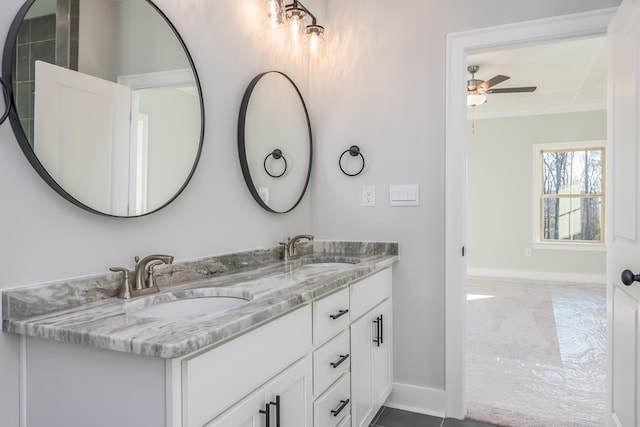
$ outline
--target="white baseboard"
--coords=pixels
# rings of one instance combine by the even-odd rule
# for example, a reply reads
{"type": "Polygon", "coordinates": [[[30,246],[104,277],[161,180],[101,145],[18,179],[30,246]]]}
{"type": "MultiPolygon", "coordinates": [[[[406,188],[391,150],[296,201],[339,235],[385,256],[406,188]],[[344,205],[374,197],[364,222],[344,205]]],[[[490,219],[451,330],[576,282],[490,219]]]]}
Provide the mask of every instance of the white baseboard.
{"type": "Polygon", "coordinates": [[[551,281],[577,283],[598,284],[606,285],[606,275],[571,273],[549,272],[538,271],[516,270],[490,269],[478,268],[467,268],[467,276],[519,279],[530,280],[551,281]]]}
{"type": "Polygon", "coordinates": [[[401,383],[394,383],[392,392],[386,401],[385,406],[398,409],[444,418],[446,405],[446,395],[444,390],[440,390],[401,383]]]}

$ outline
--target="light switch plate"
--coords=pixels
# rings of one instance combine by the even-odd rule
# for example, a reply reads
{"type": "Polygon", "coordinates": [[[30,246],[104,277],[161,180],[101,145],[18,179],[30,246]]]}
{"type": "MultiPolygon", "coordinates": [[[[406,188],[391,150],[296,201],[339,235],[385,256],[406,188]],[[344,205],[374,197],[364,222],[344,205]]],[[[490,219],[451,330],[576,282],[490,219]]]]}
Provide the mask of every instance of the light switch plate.
{"type": "Polygon", "coordinates": [[[389,192],[390,202],[390,206],[419,206],[419,187],[416,183],[415,185],[391,185],[389,192]]]}
{"type": "Polygon", "coordinates": [[[363,186],[362,189],[362,206],[370,207],[374,207],[375,205],[375,186],[363,186]]]}

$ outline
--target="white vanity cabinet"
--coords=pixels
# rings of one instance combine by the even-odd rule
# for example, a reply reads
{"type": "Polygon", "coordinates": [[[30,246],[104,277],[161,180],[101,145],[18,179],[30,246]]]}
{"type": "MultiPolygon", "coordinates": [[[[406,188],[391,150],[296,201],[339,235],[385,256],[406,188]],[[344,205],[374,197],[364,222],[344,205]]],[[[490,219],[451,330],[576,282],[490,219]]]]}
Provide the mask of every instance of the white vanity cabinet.
{"type": "MultiPolygon", "coordinates": [[[[248,409],[240,409],[246,396],[251,395],[250,401],[262,406],[266,400],[277,402],[280,395],[282,420],[292,420],[283,426],[312,427],[312,367],[310,355],[312,350],[311,305],[306,305],[221,344],[177,359],[164,359],[142,356],[125,352],[107,351],[80,345],[23,336],[24,413],[25,427],[74,426],[111,427],[200,427],[215,420],[217,426],[244,426],[253,417],[258,426],[266,426],[260,412],[250,413],[248,409]],[[234,407],[228,421],[217,421],[219,416],[234,407]],[[247,416],[242,422],[231,421],[247,416]]],[[[271,426],[277,427],[275,409],[271,426]]]]}
{"type": "Polygon", "coordinates": [[[221,344],[208,347],[176,359],[164,359],[24,336],[22,370],[24,427],[35,427],[51,425],[109,427],[115,426],[156,427],[334,427],[367,426],[390,392],[392,376],[391,359],[391,268],[387,268],[260,325],[221,344]]]}
{"type": "Polygon", "coordinates": [[[368,426],[390,393],[392,384],[392,335],[391,280],[389,269],[361,281],[351,286],[352,315],[357,318],[350,327],[351,337],[351,365],[352,427],[368,426]]]}

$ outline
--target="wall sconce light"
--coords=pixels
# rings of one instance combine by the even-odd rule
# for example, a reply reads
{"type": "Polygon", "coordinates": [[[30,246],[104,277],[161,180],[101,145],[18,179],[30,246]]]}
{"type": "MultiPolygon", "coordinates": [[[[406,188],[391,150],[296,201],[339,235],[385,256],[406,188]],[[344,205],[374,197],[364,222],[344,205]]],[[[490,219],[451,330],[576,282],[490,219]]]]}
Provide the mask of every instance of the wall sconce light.
{"type": "Polygon", "coordinates": [[[282,0],[263,0],[266,17],[263,21],[263,25],[273,29],[287,25],[287,39],[290,45],[296,50],[301,49],[304,45],[306,53],[311,57],[320,57],[324,55],[324,27],[317,24],[317,19],[300,1],[296,0],[285,6],[282,0]],[[304,23],[307,17],[312,19],[310,24],[304,23]]]}
{"type": "Polygon", "coordinates": [[[285,9],[284,0],[262,0],[264,10],[266,14],[264,19],[262,22],[263,26],[270,28],[279,28],[283,26],[285,22],[285,9]]]}

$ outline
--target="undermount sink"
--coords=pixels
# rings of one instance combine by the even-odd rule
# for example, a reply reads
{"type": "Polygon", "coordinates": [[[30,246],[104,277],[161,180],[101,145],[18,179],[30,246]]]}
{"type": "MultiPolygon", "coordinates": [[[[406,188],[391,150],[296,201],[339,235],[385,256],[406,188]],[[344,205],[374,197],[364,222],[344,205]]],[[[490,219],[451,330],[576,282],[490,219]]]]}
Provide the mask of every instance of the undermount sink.
{"type": "Polygon", "coordinates": [[[208,295],[210,296],[198,296],[173,300],[156,302],[138,309],[128,310],[129,315],[141,317],[158,318],[173,318],[206,315],[219,312],[236,307],[240,306],[249,302],[249,299],[236,296],[208,295]]]}

